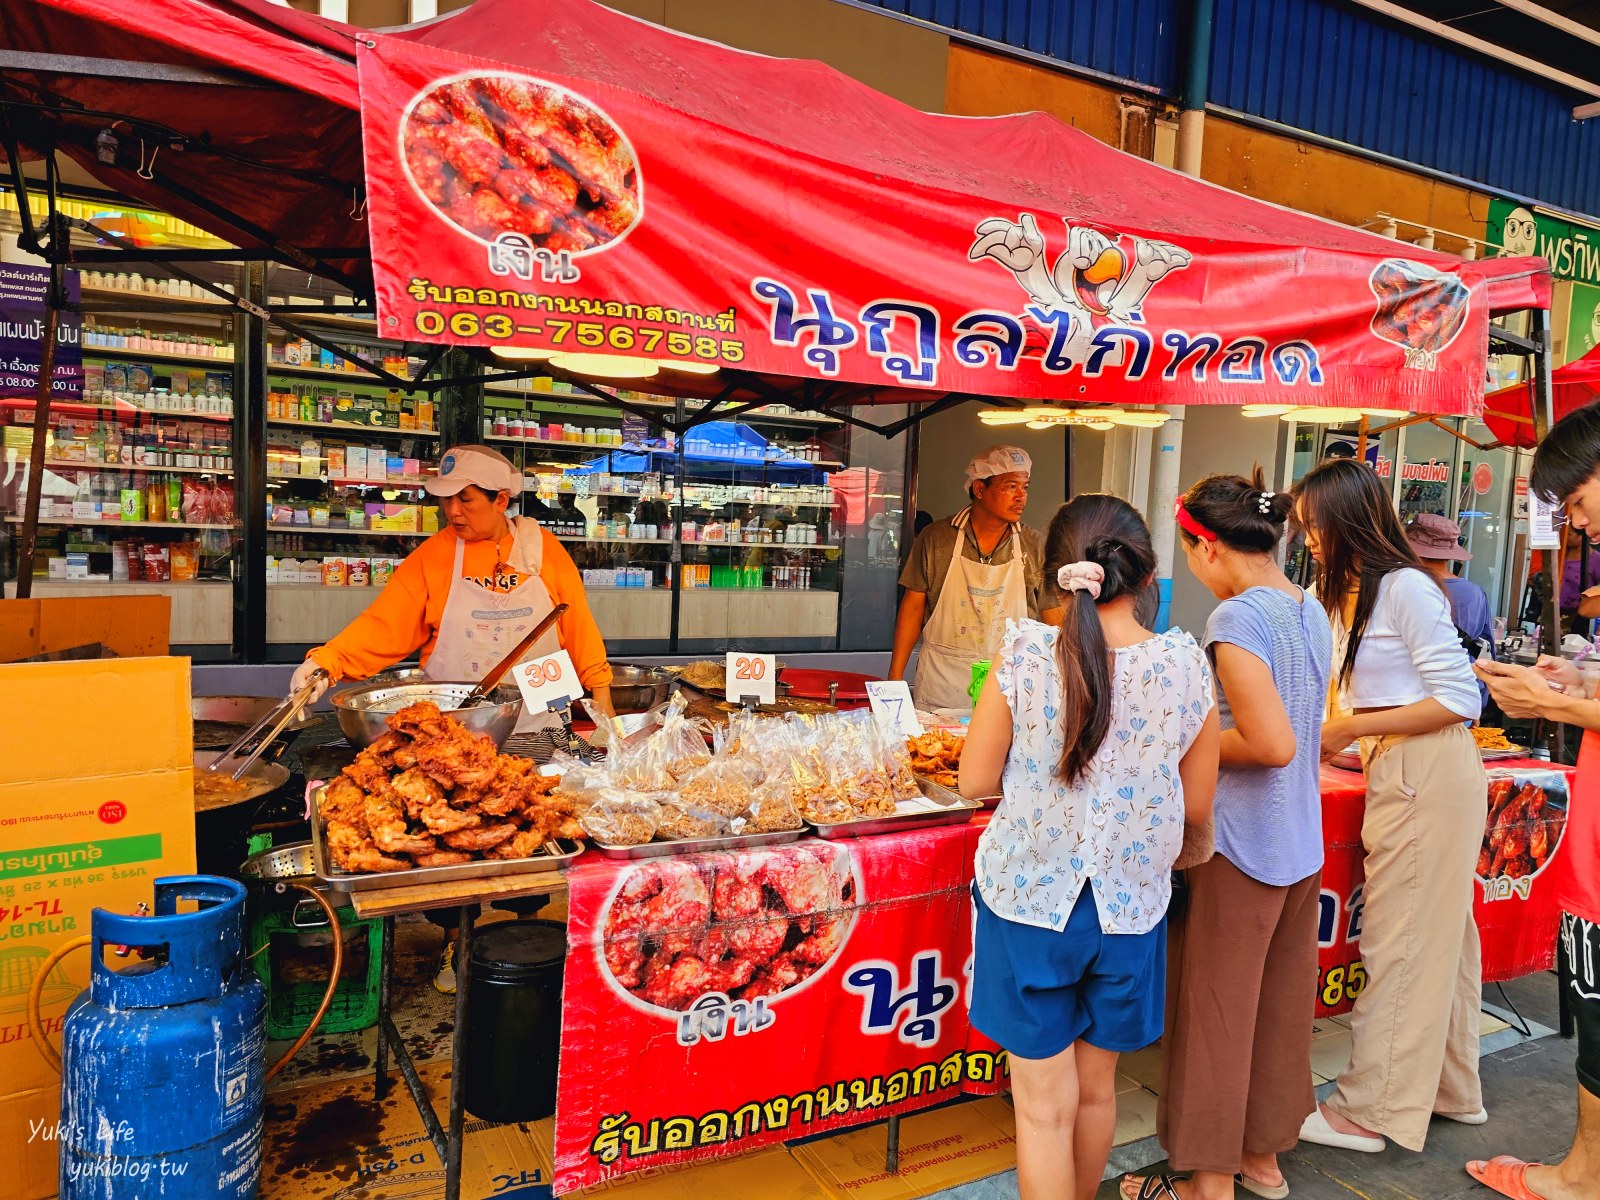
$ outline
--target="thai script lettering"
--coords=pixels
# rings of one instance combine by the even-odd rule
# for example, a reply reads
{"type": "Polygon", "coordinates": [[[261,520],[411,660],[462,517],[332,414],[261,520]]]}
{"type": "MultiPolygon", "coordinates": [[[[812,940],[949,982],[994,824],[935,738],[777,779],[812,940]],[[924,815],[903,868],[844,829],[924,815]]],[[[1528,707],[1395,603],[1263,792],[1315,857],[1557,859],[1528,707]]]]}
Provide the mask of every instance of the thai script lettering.
{"type": "Polygon", "coordinates": [[[731,1111],[715,1110],[698,1117],[684,1115],[635,1121],[627,1111],[603,1115],[589,1149],[592,1156],[607,1167],[624,1159],[634,1162],[667,1154],[732,1143],[762,1133],[797,1136],[815,1123],[840,1124],[861,1114],[904,1107],[909,1100],[960,1087],[965,1082],[989,1084],[1009,1077],[1009,1057],[1003,1051],[956,1051],[941,1059],[921,1063],[912,1069],[840,1081],[800,1093],[752,1100],[731,1111]]]}
{"type": "Polygon", "coordinates": [[[906,1043],[927,1045],[936,1041],[939,1033],[939,1016],[957,999],[956,981],[940,974],[940,952],[935,950],[916,955],[912,963],[912,979],[908,987],[899,989],[896,965],[883,960],[859,964],[847,973],[844,987],[865,997],[862,1013],[861,1030],[869,1035],[896,1032],[899,1040],[906,1043]]]}

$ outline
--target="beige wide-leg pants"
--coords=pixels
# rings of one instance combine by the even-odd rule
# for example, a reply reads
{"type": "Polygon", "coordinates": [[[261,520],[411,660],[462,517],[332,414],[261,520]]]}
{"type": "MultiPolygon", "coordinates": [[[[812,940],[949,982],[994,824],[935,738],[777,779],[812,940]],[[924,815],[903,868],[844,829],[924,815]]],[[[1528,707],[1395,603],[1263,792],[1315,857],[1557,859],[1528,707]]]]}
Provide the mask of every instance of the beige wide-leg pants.
{"type": "Polygon", "coordinates": [[[1422,1150],[1432,1113],[1468,1114],[1483,1107],[1478,1071],[1481,974],[1479,938],[1473,916],[1474,872],[1486,816],[1486,776],[1473,739],[1466,727],[1458,725],[1426,735],[1363,739],[1367,787],[1363,837],[1366,879],[1360,943],[1368,982],[1352,1013],[1352,1056],[1327,1103],[1329,1108],[1413,1151],[1422,1150]]]}

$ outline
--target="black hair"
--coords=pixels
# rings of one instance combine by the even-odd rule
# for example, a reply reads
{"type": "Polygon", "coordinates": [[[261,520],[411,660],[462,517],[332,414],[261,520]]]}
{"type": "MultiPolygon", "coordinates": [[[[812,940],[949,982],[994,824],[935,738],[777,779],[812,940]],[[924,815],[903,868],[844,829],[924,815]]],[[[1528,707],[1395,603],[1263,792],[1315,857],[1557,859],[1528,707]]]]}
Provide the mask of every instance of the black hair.
{"type": "Polygon", "coordinates": [[[460,495],[470,490],[475,492],[480,496],[491,502],[499,496],[504,489],[491,490],[476,484],[467,484],[456,494],[460,495]]]}
{"type": "Polygon", "coordinates": [[[1552,427],[1535,452],[1530,473],[1530,488],[1547,502],[1563,504],[1600,469],[1600,404],[1592,403],[1567,414],[1552,427]]]}
{"type": "Polygon", "coordinates": [[[1084,590],[1066,593],[1058,651],[1063,700],[1060,712],[1064,749],[1056,774],[1070,785],[1084,775],[1108,733],[1112,696],[1111,659],[1096,607],[1126,596],[1144,593],[1157,566],[1149,529],[1138,510],[1120,497],[1099,493],[1080,495],[1060,507],[1050,525],[1045,546],[1045,575],[1053,585],[1061,565],[1082,561],[1097,563],[1105,573],[1097,600],[1084,590]]]}
{"type": "MultiPolygon", "coordinates": [[[[1220,542],[1235,550],[1251,553],[1269,553],[1275,550],[1285,531],[1293,506],[1292,496],[1285,492],[1269,496],[1263,469],[1256,465],[1250,478],[1237,475],[1211,475],[1194,484],[1183,497],[1183,505],[1199,524],[1217,535],[1220,542]]],[[[1193,544],[1200,539],[1180,525],[1179,532],[1186,544],[1193,544]]]]}
{"type": "Polygon", "coordinates": [[[1317,596],[1332,617],[1339,618],[1352,594],[1356,597],[1346,652],[1337,676],[1343,683],[1349,679],[1384,576],[1407,567],[1427,572],[1406,534],[1390,496],[1370,466],[1360,460],[1329,460],[1312,469],[1295,488],[1301,525],[1314,528],[1320,547],[1316,570],[1317,596]]]}

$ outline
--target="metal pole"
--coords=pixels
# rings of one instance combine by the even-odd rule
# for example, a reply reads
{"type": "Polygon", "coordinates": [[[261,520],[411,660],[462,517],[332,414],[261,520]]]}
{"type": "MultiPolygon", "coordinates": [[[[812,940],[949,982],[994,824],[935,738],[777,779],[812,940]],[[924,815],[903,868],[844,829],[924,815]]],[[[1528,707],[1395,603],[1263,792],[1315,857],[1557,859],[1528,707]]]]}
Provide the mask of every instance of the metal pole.
{"type": "Polygon", "coordinates": [[[1159,603],[1155,628],[1159,632],[1169,627],[1171,616],[1172,582],[1176,548],[1176,527],[1171,515],[1180,490],[1181,453],[1184,427],[1183,407],[1175,406],[1171,410],[1171,419],[1164,425],[1154,430],[1154,454],[1151,473],[1149,512],[1153,547],[1157,565],[1156,572],[1159,603]]]}
{"type": "Polygon", "coordinates": [[[1176,150],[1176,166],[1178,170],[1197,177],[1201,175],[1204,128],[1215,13],[1215,0],[1193,0],[1187,43],[1187,54],[1176,150]]]}
{"type": "MultiPolygon", "coordinates": [[[[268,599],[265,562],[268,546],[268,495],[266,465],[266,416],[269,385],[266,358],[267,322],[246,310],[236,310],[234,333],[234,409],[232,426],[235,500],[237,528],[233,550],[233,658],[240,663],[266,662],[268,599]]],[[[240,292],[253,306],[266,303],[266,264],[252,262],[239,273],[240,292]]]]}
{"type": "Polygon", "coordinates": [[[448,1109],[449,1121],[446,1141],[444,1193],[445,1200],[458,1200],[460,1193],[465,1113],[464,1104],[466,1073],[467,1008],[471,981],[475,922],[478,914],[478,904],[472,903],[459,908],[455,961],[457,987],[454,1006],[454,1022],[452,1044],[452,1074],[448,1109]]]}
{"type": "MultiPolygon", "coordinates": [[[[1550,317],[1547,310],[1535,309],[1532,313],[1532,331],[1539,348],[1533,355],[1534,392],[1532,407],[1536,441],[1543,442],[1553,423],[1553,383],[1550,359],[1550,317]]],[[[1557,569],[1558,553],[1544,551],[1544,569],[1548,590],[1542,622],[1541,652],[1553,655],[1559,651],[1559,589],[1560,579],[1557,569]]]]}
{"type": "Polygon", "coordinates": [[[37,542],[39,516],[57,342],[61,271],[60,266],[52,262],[45,308],[35,411],[17,568],[16,599],[30,599],[37,542]]]}

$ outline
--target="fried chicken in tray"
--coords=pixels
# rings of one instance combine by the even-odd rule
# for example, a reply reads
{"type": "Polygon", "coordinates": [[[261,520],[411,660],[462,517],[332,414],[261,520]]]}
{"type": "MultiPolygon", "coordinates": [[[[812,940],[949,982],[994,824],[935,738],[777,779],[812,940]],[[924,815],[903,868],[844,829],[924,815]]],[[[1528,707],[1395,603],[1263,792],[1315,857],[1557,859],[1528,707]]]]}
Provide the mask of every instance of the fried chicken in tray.
{"type": "Polygon", "coordinates": [[[569,800],[554,793],[558,780],[540,774],[533,761],[498,753],[491,739],[468,730],[429,702],[418,702],[388,717],[389,731],[367,748],[323,791],[318,805],[332,862],[342,872],[367,873],[450,865],[481,859],[531,858],[550,840],[583,837],[569,800]]]}

